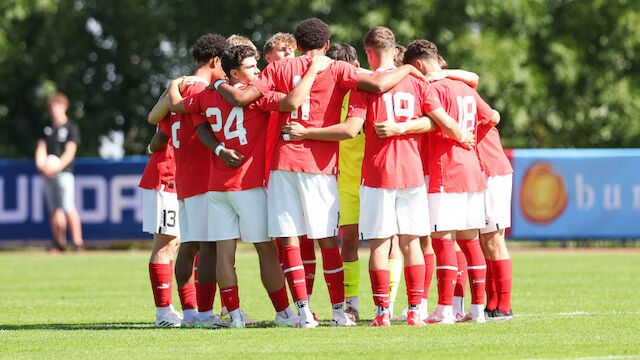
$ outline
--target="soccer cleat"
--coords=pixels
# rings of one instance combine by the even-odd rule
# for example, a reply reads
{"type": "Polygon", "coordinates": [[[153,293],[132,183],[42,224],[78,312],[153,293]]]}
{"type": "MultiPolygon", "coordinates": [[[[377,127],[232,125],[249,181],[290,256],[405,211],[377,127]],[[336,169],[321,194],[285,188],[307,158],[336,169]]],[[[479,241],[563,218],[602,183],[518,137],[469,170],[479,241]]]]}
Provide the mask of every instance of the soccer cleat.
{"type": "Polygon", "coordinates": [[[407,320],[408,310],[408,308],[405,308],[400,315],[391,319],[390,321],[395,322],[402,322],[407,320]]]}
{"type": "Polygon", "coordinates": [[[467,316],[468,314],[463,313],[459,312],[455,312],[454,316],[455,318],[455,322],[463,322],[466,320],[464,320],[467,316]]]}
{"type": "Polygon", "coordinates": [[[320,321],[319,319],[314,312],[311,311],[311,313],[313,316],[313,320],[317,323],[321,322],[320,321]]]}
{"type": "Polygon", "coordinates": [[[180,327],[182,320],[182,315],[172,308],[170,310],[161,313],[157,313],[156,316],[155,326],[160,327],[180,327]]]}
{"type": "Polygon", "coordinates": [[[489,319],[488,318],[492,315],[490,314],[494,311],[493,310],[489,310],[486,306],[484,309],[485,318],[489,319]]]}
{"type": "Polygon", "coordinates": [[[502,312],[499,308],[497,308],[489,312],[489,316],[486,319],[486,321],[493,322],[498,322],[509,321],[514,319],[514,316],[512,310],[507,313],[502,312]]]}
{"type": "Polygon", "coordinates": [[[345,310],[345,312],[349,318],[355,322],[359,321],[360,319],[358,310],[353,307],[349,307],[349,305],[345,310]]]}
{"type": "Polygon", "coordinates": [[[232,319],[228,326],[231,328],[244,328],[245,326],[245,322],[242,316],[235,319],[232,319]]]}
{"type": "Polygon", "coordinates": [[[207,317],[206,319],[202,320],[198,319],[196,322],[195,327],[202,328],[209,328],[214,329],[221,328],[225,328],[229,326],[229,324],[221,319],[217,314],[213,314],[213,315],[207,317]]]}
{"type": "Polygon", "coordinates": [[[344,312],[336,312],[334,311],[332,316],[331,325],[332,326],[356,326],[356,323],[344,312]]]}
{"type": "Polygon", "coordinates": [[[368,324],[368,326],[375,327],[386,327],[391,326],[390,317],[388,312],[383,312],[383,314],[376,317],[372,322],[368,324]]]}
{"type": "Polygon", "coordinates": [[[196,326],[197,318],[192,321],[189,321],[183,318],[181,321],[181,323],[180,327],[183,328],[193,328],[196,326]]]}
{"type": "MultiPolygon", "coordinates": [[[[253,319],[249,317],[249,316],[244,310],[240,309],[244,323],[247,324],[252,324],[260,322],[262,320],[257,319],[253,319]]],[[[232,320],[229,312],[223,314],[221,318],[222,320],[228,324],[230,324],[232,320]]]]}
{"type": "Polygon", "coordinates": [[[426,322],[429,324],[453,324],[455,323],[455,319],[452,313],[448,316],[438,316],[437,312],[435,311],[429,315],[426,322]]]}
{"type": "Polygon", "coordinates": [[[300,322],[300,317],[294,314],[292,315],[294,316],[289,316],[288,318],[282,317],[277,314],[276,313],[275,323],[276,327],[293,327],[300,322]]]}
{"type": "Polygon", "coordinates": [[[421,321],[420,313],[417,311],[413,310],[408,312],[407,317],[407,324],[411,326],[425,326],[426,324],[422,319],[421,321]]]}
{"type": "Polygon", "coordinates": [[[297,328],[313,328],[317,327],[318,323],[319,322],[313,321],[315,320],[307,321],[301,319],[292,327],[297,328]]]}
{"type": "Polygon", "coordinates": [[[487,321],[486,320],[483,313],[477,316],[473,316],[469,313],[465,315],[460,321],[456,320],[456,322],[467,322],[484,323],[487,321]]]}

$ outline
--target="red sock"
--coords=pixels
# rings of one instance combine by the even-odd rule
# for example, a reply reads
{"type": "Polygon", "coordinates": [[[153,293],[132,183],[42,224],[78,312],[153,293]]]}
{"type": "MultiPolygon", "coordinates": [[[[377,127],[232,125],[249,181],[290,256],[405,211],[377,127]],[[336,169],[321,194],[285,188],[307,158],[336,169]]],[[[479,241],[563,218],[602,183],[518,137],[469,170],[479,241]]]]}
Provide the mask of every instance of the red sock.
{"type": "Polygon", "coordinates": [[[327,285],[331,303],[336,304],[344,302],[344,272],[342,260],[340,253],[339,247],[336,247],[328,249],[322,249],[321,251],[323,262],[324,277],[327,285]]]}
{"type": "Polygon", "coordinates": [[[183,311],[189,309],[197,309],[196,288],[196,284],[188,284],[178,288],[178,292],[183,311]]]}
{"type": "Polygon", "coordinates": [[[281,289],[271,293],[268,293],[276,313],[284,310],[289,306],[289,302],[285,285],[281,289]]]}
{"type": "Polygon", "coordinates": [[[454,296],[461,297],[465,297],[466,286],[467,282],[467,261],[465,256],[462,251],[456,251],[456,255],[458,267],[456,282],[454,290],[454,296]]]}
{"type": "Polygon", "coordinates": [[[313,239],[308,239],[307,236],[302,236],[300,239],[300,246],[301,256],[305,272],[305,277],[307,293],[308,295],[312,295],[316,269],[316,257],[313,239]]]}
{"type": "Polygon", "coordinates": [[[299,247],[290,245],[286,246],[283,246],[284,274],[287,280],[294,302],[297,302],[303,300],[308,300],[306,289],[304,268],[303,266],[299,247]]]}
{"type": "Polygon", "coordinates": [[[229,312],[233,311],[239,308],[238,286],[230,286],[232,287],[220,288],[220,295],[222,301],[222,298],[227,309],[229,312]]]}
{"type": "Polygon", "coordinates": [[[479,238],[468,240],[459,240],[458,242],[468,261],[468,266],[467,270],[469,275],[469,280],[471,292],[471,304],[485,304],[484,299],[486,284],[486,263],[479,242],[479,238]]]}
{"type": "Polygon", "coordinates": [[[511,302],[512,280],[512,263],[511,259],[493,261],[496,288],[498,303],[498,307],[502,312],[507,313],[511,311],[511,302]]]}
{"type": "Polygon", "coordinates": [[[498,303],[498,299],[496,291],[496,285],[494,273],[494,261],[486,259],[487,267],[487,271],[486,296],[487,294],[486,306],[488,310],[492,310],[496,308],[498,303]]]}
{"type": "Polygon", "coordinates": [[[204,312],[213,310],[213,305],[216,288],[216,283],[207,284],[203,284],[199,283],[196,288],[196,293],[198,308],[198,312],[204,312]]]}
{"type": "Polygon", "coordinates": [[[389,300],[390,278],[390,274],[389,270],[369,270],[370,275],[373,299],[376,306],[385,307],[389,307],[389,300]]]}
{"type": "Polygon", "coordinates": [[[424,265],[418,264],[420,265],[404,266],[405,281],[407,290],[408,305],[418,305],[422,302],[424,287],[425,269],[424,265]]]}
{"type": "Polygon", "coordinates": [[[429,290],[433,276],[435,268],[434,266],[435,262],[435,258],[434,254],[424,254],[425,268],[425,272],[424,285],[423,298],[428,300],[429,294],[429,290]]]}
{"type": "Polygon", "coordinates": [[[149,272],[153,294],[156,306],[157,307],[164,307],[169,306],[172,302],[173,269],[171,264],[163,264],[149,263],[149,272]]]}
{"type": "Polygon", "coordinates": [[[443,305],[453,305],[453,295],[457,274],[457,263],[454,245],[454,240],[450,239],[441,239],[433,238],[432,243],[436,257],[436,261],[437,265],[436,269],[438,289],[438,304],[443,305]]]}

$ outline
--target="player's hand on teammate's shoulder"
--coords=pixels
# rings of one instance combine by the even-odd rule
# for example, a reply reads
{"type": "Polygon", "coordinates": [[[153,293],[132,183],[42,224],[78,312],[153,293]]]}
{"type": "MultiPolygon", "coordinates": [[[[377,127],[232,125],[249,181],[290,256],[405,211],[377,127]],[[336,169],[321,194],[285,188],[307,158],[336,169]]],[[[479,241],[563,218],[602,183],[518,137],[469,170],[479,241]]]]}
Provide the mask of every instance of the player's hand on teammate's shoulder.
{"type": "Polygon", "coordinates": [[[432,82],[436,81],[441,80],[447,77],[447,76],[446,72],[442,71],[433,71],[435,72],[430,72],[426,74],[425,79],[428,82],[432,82]]]}
{"type": "Polygon", "coordinates": [[[330,58],[326,56],[316,56],[312,59],[311,63],[311,67],[310,65],[309,71],[313,71],[317,73],[321,72],[328,68],[328,67],[335,61],[330,58]]]}
{"type": "Polygon", "coordinates": [[[397,123],[390,121],[384,121],[386,122],[375,123],[374,125],[376,133],[379,138],[385,138],[394,136],[401,135],[400,127],[397,123]]]}
{"type": "Polygon", "coordinates": [[[423,75],[422,72],[412,65],[410,64],[406,64],[401,66],[409,69],[409,74],[419,79],[425,79],[424,73],[423,75]]]}
{"type": "Polygon", "coordinates": [[[233,149],[222,148],[220,152],[219,157],[224,161],[227,166],[234,168],[239,167],[242,163],[244,156],[239,152],[233,149]]]}
{"type": "Polygon", "coordinates": [[[475,138],[474,129],[473,127],[469,127],[464,130],[460,144],[466,149],[472,149],[475,145],[475,138]]]}
{"type": "Polygon", "coordinates": [[[287,141],[297,141],[304,140],[306,135],[307,129],[298,122],[292,121],[291,123],[287,124],[282,127],[283,138],[287,141]]]}

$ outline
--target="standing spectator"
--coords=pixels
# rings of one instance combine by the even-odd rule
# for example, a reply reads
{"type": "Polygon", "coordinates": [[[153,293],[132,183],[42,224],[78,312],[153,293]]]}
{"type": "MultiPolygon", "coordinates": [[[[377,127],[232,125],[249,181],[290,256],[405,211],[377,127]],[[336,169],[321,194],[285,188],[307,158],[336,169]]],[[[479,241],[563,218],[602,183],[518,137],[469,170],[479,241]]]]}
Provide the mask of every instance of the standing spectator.
{"type": "Polygon", "coordinates": [[[78,126],[69,120],[66,113],[69,103],[68,97],[59,92],[48,98],[48,108],[51,115],[51,124],[44,127],[37,144],[35,158],[37,170],[45,177],[45,195],[50,215],[50,221],[54,242],[51,252],[57,252],[66,250],[66,232],[68,223],[71,236],[77,251],[84,251],[80,219],[75,206],[75,194],[73,168],[73,164],[80,138],[78,126]]]}

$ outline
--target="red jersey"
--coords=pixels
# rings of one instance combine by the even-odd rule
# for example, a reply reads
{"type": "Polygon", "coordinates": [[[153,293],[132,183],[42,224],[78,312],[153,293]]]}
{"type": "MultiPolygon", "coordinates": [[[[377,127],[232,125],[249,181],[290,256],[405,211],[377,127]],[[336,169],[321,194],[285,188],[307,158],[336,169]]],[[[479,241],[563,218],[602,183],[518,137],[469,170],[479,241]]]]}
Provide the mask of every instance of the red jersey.
{"type": "MultiPolygon", "coordinates": [[[[336,61],[325,70],[317,75],[314,82],[309,96],[298,110],[287,113],[280,113],[278,129],[292,120],[301,123],[304,127],[319,128],[334,125],[340,122],[341,107],[344,96],[348,90],[356,88],[361,77],[354,66],[342,61],[336,61]]],[[[337,174],[338,151],[339,141],[331,141],[305,140],[301,141],[286,141],[279,135],[274,151],[270,168],[291,171],[320,174],[337,174]]],[[[289,93],[301,79],[310,65],[312,58],[305,56],[294,58],[287,58],[269,64],[252,83],[262,94],[266,94],[270,91],[278,91],[284,93],[289,93]]]]}
{"type": "MultiPolygon", "coordinates": [[[[197,114],[178,114],[172,113],[169,122],[160,127],[161,131],[172,138],[175,154],[177,195],[178,199],[182,199],[204,193],[208,192],[208,183],[210,171],[211,157],[211,151],[199,140],[193,124],[194,120],[203,115],[197,114]]],[[[208,84],[205,80],[186,87],[182,94],[184,97],[196,94],[204,90],[208,84]]]]}
{"type": "MultiPolygon", "coordinates": [[[[428,100],[427,87],[424,82],[410,76],[405,78],[393,88],[382,94],[376,94],[358,91],[352,92],[350,100],[348,116],[353,116],[365,119],[365,147],[362,168],[362,185],[375,188],[394,189],[412,188],[424,185],[424,176],[420,153],[422,134],[416,134],[379,138],[375,131],[374,124],[389,121],[400,123],[408,121],[422,116],[424,104],[428,100]]],[[[374,75],[388,70],[377,70],[374,75]]]]}
{"type": "MultiPolygon", "coordinates": [[[[429,193],[450,193],[473,192],[485,190],[487,186],[475,149],[469,150],[465,149],[455,140],[444,134],[440,128],[428,134],[430,144],[428,156],[428,169],[430,178],[429,193]]],[[[426,114],[442,106],[452,119],[456,119],[461,130],[473,126],[477,138],[477,125],[488,123],[493,113],[492,108],[480,97],[476,91],[461,81],[453,80],[447,78],[432,83],[433,92],[429,93],[437,97],[434,102],[439,103],[424,110],[426,114]]]]}
{"type": "MultiPolygon", "coordinates": [[[[171,139],[163,150],[155,152],[151,155],[145,168],[139,184],[140,188],[152,190],[162,190],[171,193],[176,193],[175,178],[175,171],[176,169],[174,155],[174,150],[171,139]]],[[[168,113],[167,115],[160,123],[167,123],[170,121],[168,113]]]]}
{"type": "Polygon", "coordinates": [[[477,150],[482,168],[488,177],[510,174],[514,172],[510,162],[502,147],[498,130],[490,124],[483,124],[478,126],[477,150]]]}
{"type": "MultiPolygon", "coordinates": [[[[194,126],[205,121],[209,122],[216,137],[226,148],[236,150],[244,156],[241,166],[234,168],[227,166],[219,156],[213,156],[212,167],[212,175],[209,180],[209,191],[239,191],[264,186],[265,164],[266,136],[268,122],[271,112],[278,110],[280,99],[284,96],[280,93],[271,92],[245,107],[235,107],[224,100],[216,90],[206,90],[198,94],[185,98],[184,103],[188,112],[206,113],[206,119],[199,120],[194,126]]],[[[243,87],[240,83],[238,87],[243,87]]]]}

